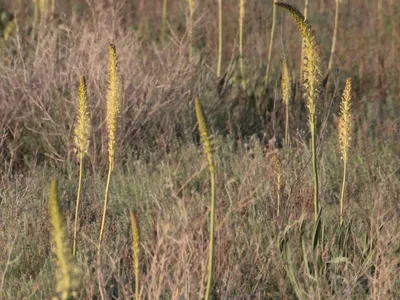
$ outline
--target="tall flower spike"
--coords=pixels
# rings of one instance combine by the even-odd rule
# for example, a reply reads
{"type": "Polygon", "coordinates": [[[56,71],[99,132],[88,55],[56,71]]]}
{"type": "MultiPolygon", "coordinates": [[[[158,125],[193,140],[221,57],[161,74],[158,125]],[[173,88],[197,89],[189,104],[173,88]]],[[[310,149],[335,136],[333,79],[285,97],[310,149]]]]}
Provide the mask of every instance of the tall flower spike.
{"type": "Polygon", "coordinates": [[[76,254],[77,233],[78,225],[79,206],[80,204],[82,183],[83,171],[83,160],[84,156],[87,152],[89,147],[89,142],[91,130],[90,119],[88,111],[88,99],[87,94],[86,81],[83,75],[80,80],[79,94],[78,98],[77,113],[77,121],[75,127],[75,133],[74,140],[78,153],[80,164],[78,191],[76,205],[75,219],[74,230],[73,253],[74,257],[76,254]]]}
{"type": "Polygon", "coordinates": [[[62,299],[68,299],[73,295],[74,295],[79,285],[78,274],[79,270],[75,266],[73,262],[65,231],[58,196],[58,188],[57,181],[54,179],[51,184],[49,203],[49,212],[51,224],[52,225],[51,232],[53,243],[53,250],[57,259],[57,286],[56,290],[60,295],[62,299]]]}
{"type": "Polygon", "coordinates": [[[109,159],[111,170],[114,166],[115,151],[117,131],[118,119],[120,114],[121,100],[121,82],[118,67],[118,62],[115,45],[110,44],[109,54],[110,58],[109,65],[109,85],[107,97],[107,121],[109,152],[109,159]]]}
{"type": "Polygon", "coordinates": [[[308,22],[300,12],[294,7],[288,4],[284,3],[275,2],[275,5],[279,6],[287,10],[293,17],[298,25],[303,42],[303,69],[302,67],[305,95],[308,103],[309,115],[309,120],[311,135],[312,157],[314,184],[314,217],[316,227],[319,220],[320,211],[319,206],[319,183],[318,176],[317,157],[316,134],[316,103],[319,92],[320,80],[319,57],[318,48],[315,35],[308,22]]]}
{"type": "Polygon", "coordinates": [[[349,77],[346,81],[346,85],[343,93],[342,100],[340,106],[339,132],[340,151],[341,151],[343,161],[347,163],[348,155],[348,150],[350,146],[351,134],[352,127],[351,112],[351,80],[349,77]]]}
{"type": "Polygon", "coordinates": [[[320,57],[315,35],[309,23],[300,12],[294,7],[290,5],[285,3],[275,2],[275,5],[279,6],[287,10],[294,18],[299,28],[304,45],[303,68],[303,82],[305,89],[305,95],[308,100],[308,104],[310,113],[315,114],[315,103],[317,95],[319,91],[320,79],[320,70],[319,66],[320,62],[320,57]]]}
{"type": "Polygon", "coordinates": [[[89,114],[88,109],[88,100],[86,82],[84,75],[80,79],[80,83],[78,100],[77,107],[77,113],[75,129],[74,142],[75,146],[77,149],[79,156],[84,156],[88,152],[90,135],[91,133],[91,127],[89,114]]]}
{"type": "Polygon", "coordinates": [[[207,155],[208,159],[211,178],[211,196],[210,219],[210,227],[209,234],[210,232],[209,247],[209,256],[208,273],[206,293],[204,299],[208,300],[210,299],[211,291],[213,284],[214,255],[215,239],[216,197],[215,174],[215,167],[213,153],[214,155],[214,149],[212,143],[206,118],[200,102],[197,97],[195,101],[196,109],[196,114],[199,126],[200,135],[201,135],[205,151],[207,155]]]}

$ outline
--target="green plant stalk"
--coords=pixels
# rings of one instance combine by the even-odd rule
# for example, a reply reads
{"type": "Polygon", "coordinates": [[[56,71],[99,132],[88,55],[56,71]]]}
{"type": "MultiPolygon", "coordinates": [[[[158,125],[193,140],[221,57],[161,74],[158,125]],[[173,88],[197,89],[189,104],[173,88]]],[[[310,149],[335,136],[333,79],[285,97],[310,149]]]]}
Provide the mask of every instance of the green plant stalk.
{"type": "Polygon", "coordinates": [[[78,218],[79,210],[81,195],[82,186],[83,168],[83,162],[84,154],[82,153],[78,156],[80,156],[80,166],[79,177],[78,190],[76,206],[75,219],[74,228],[74,232],[73,251],[73,255],[75,258],[76,254],[76,246],[77,236],[78,218]]]}
{"type": "Polygon", "coordinates": [[[280,215],[280,203],[281,201],[280,196],[281,192],[280,183],[278,183],[277,199],[277,217],[281,216],[280,215]]]}
{"type": "Polygon", "coordinates": [[[33,20],[34,26],[37,26],[37,24],[39,20],[39,7],[38,0],[33,0],[34,11],[34,15],[33,20]]]}
{"type": "Polygon", "coordinates": [[[105,199],[101,227],[98,246],[99,254],[100,256],[101,247],[101,243],[102,243],[105,225],[106,215],[108,202],[109,196],[110,183],[112,171],[113,167],[111,165],[111,161],[110,163],[108,175],[105,194],[105,199]]]}
{"type": "Polygon", "coordinates": [[[341,192],[340,205],[340,224],[341,226],[343,222],[344,210],[344,202],[345,188],[347,173],[347,160],[344,160],[343,177],[342,188],[341,192]]]}
{"type": "MultiPolygon", "coordinates": [[[[275,32],[276,22],[276,7],[277,6],[273,5],[273,16],[271,32],[269,48],[268,57],[267,67],[266,72],[265,81],[265,85],[267,85],[268,84],[269,74],[270,65],[272,54],[273,45],[275,32]]],[[[273,1],[274,3],[274,0],[273,1]]]]}
{"type": "Polygon", "coordinates": [[[193,54],[193,23],[194,5],[193,0],[188,0],[189,2],[189,29],[188,33],[189,39],[189,58],[192,58],[193,54]]]}
{"type": "Polygon", "coordinates": [[[206,295],[205,300],[209,300],[211,292],[213,280],[214,255],[215,237],[215,217],[216,197],[215,174],[215,172],[210,166],[211,184],[212,193],[211,202],[210,227],[210,238],[209,258],[208,269],[208,279],[207,284],[206,295]]]}
{"type": "Polygon", "coordinates": [[[289,143],[289,105],[287,105],[289,104],[285,105],[286,109],[285,115],[286,113],[285,122],[285,145],[288,145],[289,143]]]}
{"type": "Polygon", "coordinates": [[[134,212],[131,209],[130,214],[132,229],[133,238],[132,249],[134,262],[133,264],[135,276],[135,299],[138,300],[140,299],[140,280],[139,282],[140,274],[139,266],[140,262],[140,233],[137,219],[134,212]]]}
{"type": "Polygon", "coordinates": [[[221,75],[222,59],[223,40],[223,30],[222,9],[222,0],[219,0],[219,39],[218,58],[217,75],[218,79],[221,75]]]}
{"type": "Polygon", "coordinates": [[[162,13],[162,20],[161,37],[161,41],[163,41],[164,42],[166,38],[166,34],[167,16],[167,0],[163,0],[162,13]]]}
{"type": "Polygon", "coordinates": [[[318,219],[319,209],[319,199],[318,195],[319,185],[318,176],[317,163],[317,159],[316,138],[316,124],[315,111],[314,113],[310,113],[310,125],[311,129],[312,145],[312,162],[313,168],[314,190],[314,217],[316,223],[318,219]]]}
{"type": "Polygon", "coordinates": [[[332,45],[331,50],[327,73],[328,73],[331,71],[333,63],[333,59],[336,49],[337,34],[339,18],[339,14],[340,0],[336,0],[336,6],[335,19],[334,32],[332,41],[332,45]]]}
{"type": "Polygon", "coordinates": [[[244,71],[243,52],[243,27],[245,11],[245,0],[240,0],[240,4],[239,23],[239,52],[240,68],[242,84],[242,87],[245,88],[245,78],[244,71]]]}

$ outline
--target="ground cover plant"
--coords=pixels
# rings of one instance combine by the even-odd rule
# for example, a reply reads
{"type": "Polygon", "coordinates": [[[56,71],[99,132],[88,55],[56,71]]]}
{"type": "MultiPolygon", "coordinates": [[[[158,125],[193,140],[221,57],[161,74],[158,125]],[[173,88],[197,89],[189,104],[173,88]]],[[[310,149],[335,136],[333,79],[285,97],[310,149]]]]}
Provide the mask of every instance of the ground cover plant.
{"type": "Polygon", "coordinates": [[[396,299],[400,298],[400,166],[399,161],[400,55],[400,4],[393,0],[379,1],[343,0],[293,1],[220,0],[40,1],[23,0],[0,2],[0,250],[0,299],[396,299]]]}

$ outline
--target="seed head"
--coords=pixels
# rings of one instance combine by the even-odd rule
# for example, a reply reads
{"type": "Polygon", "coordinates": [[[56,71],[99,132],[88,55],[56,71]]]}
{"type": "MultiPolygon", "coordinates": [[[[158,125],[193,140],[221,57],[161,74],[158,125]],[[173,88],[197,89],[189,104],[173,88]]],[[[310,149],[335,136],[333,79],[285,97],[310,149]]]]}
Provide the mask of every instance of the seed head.
{"type": "Polygon", "coordinates": [[[78,277],[79,271],[75,266],[72,260],[72,256],[69,248],[62,217],[58,196],[58,189],[57,182],[54,178],[51,185],[49,201],[49,212],[51,224],[52,225],[51,232],[53,243],[53,251],[57,259],[57,293],[59,293],[62,299],[69,299],[69,297],[73,296],[79,285],[79,281],[78,277]]]}
{"type": "Polygon", "coordinates": [[[289,104],[291,93],[291,76],[290,76],[286,60],[284,59],[282,63],[282,94],[283,92],[282,98],[285,105],[288,106],[289,104]]]}
{"type": "Polygon", "coordinates": [[[352,127],[351,112],[351,80],[349,77],[346,81],[346,85],[343,94],[340,106],[339,132],[339,139],[340,149],[342,156],[343,161],[347,162],[348,156],[348,150],[350,146],[351,134],[352,127]]]}
{"type": "Polygon", "coordinates": [[[211,173],[213,173],[215,170],[214,158],[213,157],[214,150],[210,136],[209,132],[208,125],[203,109],[200,102],[198,98],[197,97],[195,101],[196,109],[196,114],[198,122],[200,134],[203,142],[205,152],[206,152],[208,159],[211,173]]]}
{"type": "Polygon", "coordinates": [[[118,67],[118,62],[115,45],[110,44],[109,57],[110,55],[109,68],[109,85],[107,97],[107,124],[108,134],[109,154],[110,168],[113,169],[114,164],[115,152],[117,133],[118,119],[120,115],[121,97],[121,82],[118,67]]]}
{"type": "Polygon", "coordinates": [[[308,106],[311,118],[315,118],[315,103],[319,92],[320,78],[320,71],[319,67],[320,61],[319,51],[314,32],[309,23],[298,9],[286,3],[275,2],[274,4],[287,10],[294,18],[299,28],[304,45],[303,68],[303,76],[305,92],[305,95],[308,101],[308,106]]]}
{"type": "Polygon", "coordinates": [[[89,114],[88,109],[88,100],[86,82],[84,75],[80,78],[79,97],[78,95],[77,112],[76,123],[75,128],[74,143],[80,157],[82,157],[88,152],[90,135],[91,133],[91,127],[89,114]]]}

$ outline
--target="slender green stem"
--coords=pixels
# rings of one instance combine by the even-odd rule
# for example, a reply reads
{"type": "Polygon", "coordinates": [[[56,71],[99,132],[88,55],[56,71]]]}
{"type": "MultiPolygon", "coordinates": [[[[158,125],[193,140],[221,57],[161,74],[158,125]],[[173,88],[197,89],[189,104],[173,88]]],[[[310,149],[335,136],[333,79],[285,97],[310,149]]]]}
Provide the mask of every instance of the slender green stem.
{"type": "Polygon", "coordinates": [[[209,300],[210,298],[211,291],[213,280],[213,276],[214,254],[214,248],[215,240],[214,242],[215,236],[215,219],[216,197],[215,174],[215,170],[210,170],[211,176],[211,183],[212,195],[211,202],[210,225],[210,239],[209,243],[210,243],[209,253],[208,276],[206,295],[205,300],[209,300]]]}
{"type": "Polygon", "coordinates": [[[166,38],[166,34],[167,16],[167,0],[163,0],[162,13],[162,20],[161,37],[161,41],[163,41],[164,42],[166,38]]]}
{"type": "Polygon", "coordinates": [[[239,23],[239,52],[240,68],[242,84],[242,87],[245,88],[245,78],[244,71],[243,52],[243,31],[245,11],[245,0],[240,0],[240,4],[239,23]]]}
{"type": "Polygon", "coordinates": [[[105,198],[103,213],[102,221],[99,239],[99,243],[98,247],[99,249],[99,253],[100,255],[101,243],[102,243],[104,230],[106,217],[107,207],[109,196],[110,181],[111,177],[112,169],[113,169],[111,165],[110,164],[109,169],[107,183],[106,185],[105,198]]]}
{"type": "Polygon", "coordinates": [[[314,189],[314,214],[315,222],[317,222],[319,211],[319,207],[318,188],[319,190],[318,183],[317,158],[316,139],[316,126],[315,113],[310,113],[311,130],[312,140],[312,161],[313,167],[314,189]]]}
{"type": "MultiPolygon", "coordinates": [[[[265,82],[266,86],[268,84],[269,74],[270,65],[272,53],[274,39],[276,23],[276,5],[273,4],[273,13],[272,26],[271,31],[269,48],[268,57],[267,67],[266,71],[265,82]]],[[[273,1],[274,3],[274,0],[273,1]]]]}
{"type": "Polygon", "coordinates": [[[337,32],[339,19],[339,8],[340,0],[336,0],[336,5],[335,20],[334,31],[332,43],[331,52],[329,61],[328,65],[328,69],[327,72],[330,72],[332,68],[333,63],[333,59],[336,49],[337,32]]]}
{"type": "Polygon", "coordinates": [[[74,232],[73,251],[73,256],[76,256],[76,244],[77,236],[78,218],[79,208],[81,196],[82,179],[83,175],[83,160],[84,154],[82,153],[78,156],[80,156],[80,166],[79,177],[78,190],[76,206],[75,219],[74,228],[74,232]]]}
{"type": "Polygon", "coordinates": [[[221,76],[222,58],[223,36],[223,30],[222,25],[223,27],[222,21],[223,23],[222,16],[222,0],[219,0],[219,39],[218,58],[217,76],[218,78],[221,76]]]}
{"type": "Polygon", "coordinates": [[[289,141],[289,104],[287,104],[286,107],[286,113],[285,130],[285,145],[288,145],[289,141]]]}
{"type": "Polygon", "coordinates": [[[193,24],[194,6],[194,0],[189,0],[189,28],[188,32],[189,40],[189,57],[191,58],[193,55],[193,24]]]}
{"type": "Polygon", "coordinates": [[[277,217],[281,216],[280,215],[280,196],[281,192],[280,183],[278,183],[277,199],[277,217]]]}
{"type": "Polygon", "coordinates": [[[343,222],[344,210],[344,203],[345,187],[346,181],[347,165],[347,161],[344,161],[343,176],[342,188],[340,202],[340,224],[341,226],[343,222]]]}
{"type": "Polygon", "coordinates": [[[138,300],[140,299],[140,286],[139,282],[140,282],[139,280],[140,276],[139,272],[139,268],[135,268],[135,299],[138,300]]]}

